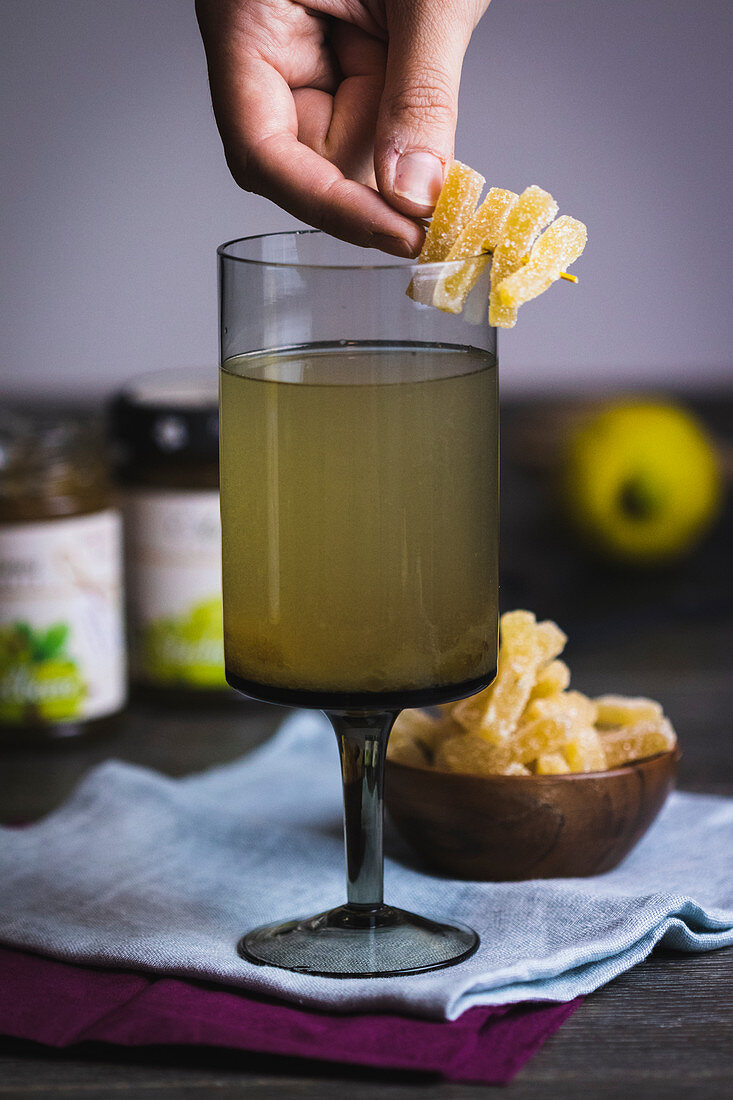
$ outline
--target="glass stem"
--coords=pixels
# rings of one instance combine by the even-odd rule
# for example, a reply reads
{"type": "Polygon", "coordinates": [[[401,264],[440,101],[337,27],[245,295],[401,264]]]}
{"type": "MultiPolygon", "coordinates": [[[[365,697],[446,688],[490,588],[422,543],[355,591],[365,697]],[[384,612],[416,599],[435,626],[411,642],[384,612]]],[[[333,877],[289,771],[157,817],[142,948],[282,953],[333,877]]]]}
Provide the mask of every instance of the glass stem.
{"type": "Polygon", "coordinates": [[[388,738],[398,711],[383,712],[335,712],[327,714],[336,734],[340,752],[344,805],[344,827],[346,856],[348,905],[363,909],[378,909],[383,903],[383,779],[388,738]]]}

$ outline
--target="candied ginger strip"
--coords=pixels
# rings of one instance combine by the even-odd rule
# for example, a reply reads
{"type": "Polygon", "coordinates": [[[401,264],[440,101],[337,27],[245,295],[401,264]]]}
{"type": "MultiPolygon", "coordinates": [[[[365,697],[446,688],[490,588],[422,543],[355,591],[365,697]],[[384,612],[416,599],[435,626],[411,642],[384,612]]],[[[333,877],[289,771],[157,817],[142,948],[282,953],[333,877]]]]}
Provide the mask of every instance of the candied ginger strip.
{"type": "Polygon", "coordinates": [[[451,717],[469,732],[481,725],[488,709],[495,682],[478,693],[460,700],[452,704],[451,717]]]}
{"type": "Polygon", "coordinates": [[[401,746],[408,741],[417,744],[427,759],[431,760],[437,745],[442,739],[461,731],[461,727],[449,717],[436,717],[426,711],[418,709],[406,709],[399,714],[392,728],[388,744],[388,755],[393,745],[401,746]]]}
{"type": "Polygon", "coordinates": [[[530,695],[530,700],[556,694],[568,688],[570,681],[570,671],[566,663],[559,659],[551,662],[544,668],[539,670],[535,684],[530,695]]]}
{"type": "Polygon", "coordinates": [[[521,724],[507,742],[507,747],[514,757],[523,763],[529,763],[543,754],[559,752],[564,748],[568,737],[568,728],[566,722],[556,717],[542,717],[529,722],[521,724]]]}
{"type": "Polygon", "coordinates": [[[435,770],[473,775],[488,775],[501,774],[514,763],[511,753],[503,746],[492,746],[481,738],[469,733],[463,732],[446,739],[437,746],[434,757],[433,766],[435,770]]]}
{"type": "Polygon", "coordinates": [[[561,653],[567,638],[553,622],[537,623],[534,615],[525,611],[515,611],[504,614],[501,620],[501,644],[499,654],[497,676],[488,694],[482,702],[483,716],[479,715],[480,725],[476,720],[477,716],[470,700],[455,705],[452,716],[467,728],[494,744],[505,742],[515,730],[536,680],[538,670],[561,653]]]}
{"type": "Polygon", "coordinates": [[[574,262],[582,254],[587,238],[587,231],[584,223],[564,215],[555,220],[540,236],[534,245],[526,263],[504,279],[496,288],[497,299],[504,308],[515,309],[541,294],[554,282],[561,277],[564,268],[574,262]]]}
{"type": "Polygon", "coordinates": [[[425,240],[417,262],[422,263],[444,261],[457,238],[474,213],[480,194],[485,182],[485,178],[465,164],[454,160],[448,170],[427,231],[425,240]]]}
{"type": "Polygon", "coordinates": [[[661,705],[653,700],[642,697],[627,697],[618,695],[608,694],[596,698],[597,714],[596,725],[603,727],[615,727],[628,725],[643,721],[649,721],[662,720],[663,712],[661,705]]]}
{"type": "Polygon", "coordinates": [[[460,313],[468,295],[491,258],[481,253],[493,252],[503,230],[508,214],[518,197],[514,192],[492,187],[481,204],[459,234],[445,259],[446,266],[438,279],[433,296],[433,305],[446,312],[460,313]]]}
{"type": "Polygon", "coordinates": [[[570,772],[570,768],[565,758],[562,753],[547,753],[538,757],[535,763],[534,769],[534,773],[538,775],[545,775],[566,774],[570,772]]]}
{"type": "Polygon", "coordinates": [[[568,730],[575,726],[593,725],[597,718],[597,707],[595,703],[580,692],[574,691],[567,691],[531,700],[528,704],[523,717],[530,721],[541,718],[556,718],[566,724],[568,730]]]}
{"type": "Polygon", "coordinates": [[[513,327],[516,322],[517,312],[516,307],[502,305],[498,292],[499,284],[519,268],[537,236],[557,215],[558,207],[551,195],[537,186],[533,185],[523,191],[509,212],[501,236],[494,251],[491,272],[491,289],[489,311],[489,324],[498,327],[513,327]]]}
{"type": "Polygon", "coordinates": [[[601,771],[606,770],[608,765],[602,741],[597,731],[591,726],[578,729],[568,740],[564,749],[564,754],[566,758],[571,772],[578,773],[601,771]]]}
{"type": "Polygon", "coordinates": [[[491,685],[477,694],[458,701],[453,706],[452,717],[470,732],[474,732],[484,725],[491,705],[495,689],[502,683],[502,692],[506,693],[506,681],[510,680],[509,657],[509,650],[520,647],[513,644],[521,634],[527,635],[537,627],[536,619],[533,613],[521,610],[503,614],[500,623],[500,644],[497,668],[497,676],[491,685]]]}
{"type": "MultiPolygon", "coordinates": [[[[446,174],[421,251],[417,260],[418,265],[437,262],[445,260],[458,236],[473,214],[485,181],[484,177],[466,165],[456,160],[451,165],[446,174]]],[[[425,305],[431,305],[435,283],[435,274],[428,272],[426,278],[416,273],[407,290],[408,296],[425,305]]]]}
{"type": "Polygon", "coordinates": [[[600,739],[605,751],[608,767],[613,768],[675,748],[677,741],[673,727],[667,719],[657,717],[652,719],[643,720],[631,725],[625,725],[618,729],[600,732],[600,739]]]}

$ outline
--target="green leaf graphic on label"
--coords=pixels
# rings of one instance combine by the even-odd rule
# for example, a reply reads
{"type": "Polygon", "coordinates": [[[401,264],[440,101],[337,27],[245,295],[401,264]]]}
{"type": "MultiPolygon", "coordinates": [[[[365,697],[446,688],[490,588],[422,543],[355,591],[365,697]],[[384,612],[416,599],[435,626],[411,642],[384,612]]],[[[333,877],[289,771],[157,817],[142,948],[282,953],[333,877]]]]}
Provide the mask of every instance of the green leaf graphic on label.
{"type": "Polygon", "coordinates": [[[36,636],[34,648],[34,656],[36,660],[47,660],[59,656],[66,644],[69,634],[68,623],[59,623],[50,627],[46,632],[36,636]]]}
{"type": "Polygon", "coordinates": [[[220,597],[213,597],[194,606],[183,616],[161,618],[148,625],[143,634],[143,655],[146,678],[155,683],[168,685],[183,684],[190,687],[221,688],[226,686],[224,674],[222,610],[220,597]]]}
{"type": "Polygon", "coordinates": [[[61,722],[70,720],[78,715],[87,694],[87,686],[75,661],[65,650],[70,634],[68,623],[57,623],[46,629],[35,629],[26,622],[18,622],[0,628],[0,722],[21,724],[61,722]]]}

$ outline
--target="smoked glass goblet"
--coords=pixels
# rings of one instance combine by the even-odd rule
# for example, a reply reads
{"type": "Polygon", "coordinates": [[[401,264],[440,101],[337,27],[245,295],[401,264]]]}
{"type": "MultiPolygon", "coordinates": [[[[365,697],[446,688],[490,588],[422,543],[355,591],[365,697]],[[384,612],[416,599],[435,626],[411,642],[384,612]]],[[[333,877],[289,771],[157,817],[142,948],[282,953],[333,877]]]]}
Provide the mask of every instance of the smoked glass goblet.
{"type": "Polygon", "coordinates": [[[386,904],[383,897],[383,772],[389,732],[400,709],[433,706],[477,692],[495,677],[497,648],[498,448],[496,342],[486,316],[485,287],[477,286],[462,315],[447,314],[425,304],[436,272],[307,231],[270,235],[230,242],[219,249],[221,365],[220,423],[225,659],[228,682],[244,694],[268,702],[323,710],[336,731],[343,780],[347,882],[346,903],[333,910],[279,922],[245,933],[239,951],[251,961],[304,972],[343,977],[412,973],[448,966],[471,955],[479,942],[474,931],[457,923],[413,914],[386,904]]]}

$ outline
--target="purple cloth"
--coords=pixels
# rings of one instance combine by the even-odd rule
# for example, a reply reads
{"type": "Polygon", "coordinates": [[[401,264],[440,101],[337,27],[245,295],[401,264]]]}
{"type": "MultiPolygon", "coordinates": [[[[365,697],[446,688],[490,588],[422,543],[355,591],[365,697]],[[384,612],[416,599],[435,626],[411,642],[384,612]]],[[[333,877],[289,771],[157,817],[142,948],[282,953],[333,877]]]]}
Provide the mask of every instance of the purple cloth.
{"type": "Polygon", "coordinates": [[[93,1040],[121,1045],[188,1044],[223,1047],[389,1069],[427,1072],[453,1080],[505,1084],[575,1010],[583,998],[561,1004],[525,1004],[470,1009],[453,1021],[435,1021],[390,1014],[329,1014],[172,978],[156,978],[120,971],[87,968],[0,948],[0,1033],[57,1047],[93,1040]]]}

